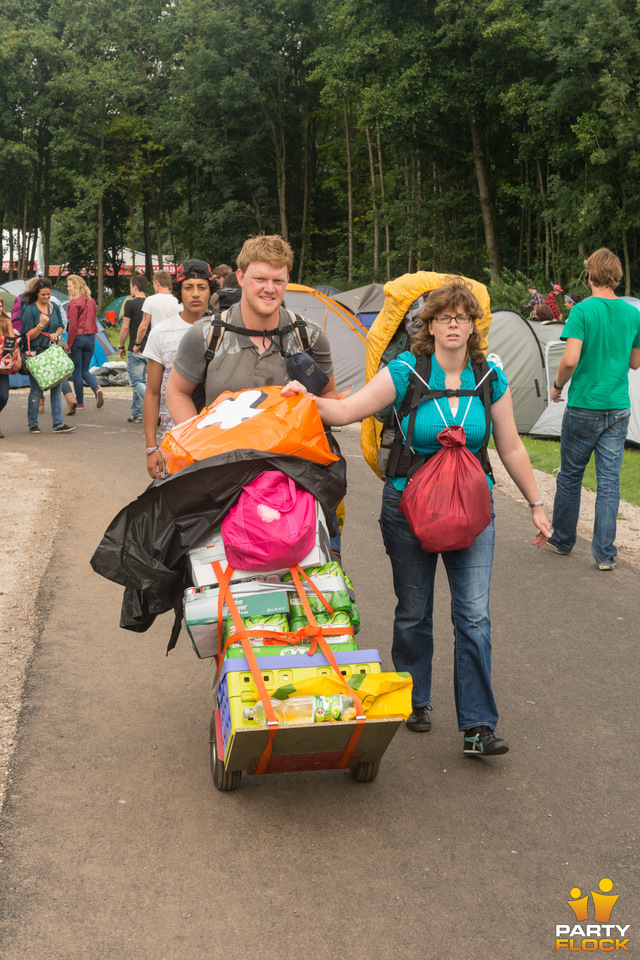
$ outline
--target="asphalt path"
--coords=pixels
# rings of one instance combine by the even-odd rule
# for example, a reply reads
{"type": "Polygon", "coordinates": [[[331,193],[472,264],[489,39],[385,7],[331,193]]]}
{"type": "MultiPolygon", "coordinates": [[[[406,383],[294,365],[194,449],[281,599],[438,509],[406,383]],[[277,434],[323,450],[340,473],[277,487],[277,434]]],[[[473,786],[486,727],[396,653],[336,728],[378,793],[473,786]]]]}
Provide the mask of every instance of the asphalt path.
{"type": "MultiPolygon", "coordinates": [[[[533,548],[529,509],[496,491],[497,539],[492,590],[494,687],[501,715],[499,731],[511,744],[510,754],[491,761],[465,758],[455,720],[452,684],[452,639],[446,578],[440,569],[437,585],[433,731],[424,735],[400,728],[383,759],[378,779],[366,785],[339,771],[244,777],[239,791],[216,792],[209,775],[208,733],[211,710],[207,663],[196,659],[184,631],[173,654],[164,656],[171,623],[168,614],[142,636],[118,629],[121,588],[93,574],[88,561],[112,516],[147,486],[142,427],[126,423],[128,402],[109,397],[101,412],[89,406],[74,418],[75,434],[54,438],[48,413],[41,418],[42,436],[26,433],[26,396],[12,397],[3,417],[4,445],[52,468],[63,518],[37,600],[40,631],[28,679],[2,833],[0,955],[6,960],[275,960],[393,957],[402,960],[507,960],[556,957],[555,925],[576,923],[567,901],[576,886],[585,894],[609,877],[618,898],[610,922],[626,926],[630,949],[638,951],[638,728],[640,573],[623,563],[612,573],[598,573],[583,540],[568,559],[533,548]]],[[[377,648],[389,670],[393,600],[389,565],[377,529],[381,484],[362,461],[355,427],[337,435],[348,461],[349,486],[342,558],[354,582],[362,618],[361,647],[377,648]]]]}

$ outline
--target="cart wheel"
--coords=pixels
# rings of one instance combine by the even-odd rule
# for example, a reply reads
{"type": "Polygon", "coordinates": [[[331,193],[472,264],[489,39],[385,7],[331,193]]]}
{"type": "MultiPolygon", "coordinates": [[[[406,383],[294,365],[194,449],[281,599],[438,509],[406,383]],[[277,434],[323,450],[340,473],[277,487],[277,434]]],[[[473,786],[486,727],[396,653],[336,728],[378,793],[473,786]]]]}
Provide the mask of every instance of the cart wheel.
{"type": "Polygon", "coordinates": [[[380,764],[380,760],[364,762],[359,763],[351,769],[352,775],[356,781],[363,782],[371,782],[376,778],[379,772],[380,764]]]}
{"type": "Polygon", "coordinates": [[[212,780],[216,788],[220,791],[229,791],[237,789],[240,786],[242,771],[227,771],[222,760],[218,757],[215,730],[215,723],[213,717],[210,726],[210,759],[212,780]]]}

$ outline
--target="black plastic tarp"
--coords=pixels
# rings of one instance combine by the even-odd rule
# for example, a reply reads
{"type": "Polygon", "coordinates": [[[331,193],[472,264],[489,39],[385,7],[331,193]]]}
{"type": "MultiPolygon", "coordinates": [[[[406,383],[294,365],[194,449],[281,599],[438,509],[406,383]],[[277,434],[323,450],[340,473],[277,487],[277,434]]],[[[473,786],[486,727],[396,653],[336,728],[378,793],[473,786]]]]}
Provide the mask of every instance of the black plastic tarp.
{"type": "MultiPolygon", "coordinates": [[[[297,457],[267,454],[253,449],[240,449],[197,462],[170,477],[155,482],[118,513],[107,529],[91,560],[92,569],[106,578],[125,587],[120,626],[138,632],[146,631],[158,615],[174,609],[178,618],[183,590],[190,585],[185,554],[215,528],[240,496],[242,486],[267,469],[279,469],[311,492],[320,503],[330,525],[334,523],[334,511],[346,493],[346,464],[343,458],[325,467],[297,457]]],[[[335,439],[328,434],[330,446],[336,454],[341,453],[335,439]]],[[[176,619],[171,646],[175,641],[179,624],[176,619]]]]}

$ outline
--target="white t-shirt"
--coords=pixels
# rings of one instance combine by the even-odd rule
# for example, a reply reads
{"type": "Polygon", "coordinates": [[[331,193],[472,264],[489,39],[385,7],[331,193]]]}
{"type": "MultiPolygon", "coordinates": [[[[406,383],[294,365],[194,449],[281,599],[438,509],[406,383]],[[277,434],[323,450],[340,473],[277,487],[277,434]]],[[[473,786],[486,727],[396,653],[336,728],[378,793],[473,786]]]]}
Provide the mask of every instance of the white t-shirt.
{"type": "Polygon", "coordinates": [[[151,315],[150,324],[151,330],[161,322],[172,316],[181,309],[179,302],[172,294],[159,293],[148,297],[144,301],[142,308],[143,313],[147,313],[151,315]]]}
{"type": "Polygon", "coordinates": [[[165,394],[166,386],[181,339],[191,326],[181,318],[177,311],[174,315],[154,327],[150,332],[143,354],[147,359],[151,359],[161,364],[164,368],[161,387],[160,418],[160,426],[162,434],[175,427],[165,402],[165,394]]]}

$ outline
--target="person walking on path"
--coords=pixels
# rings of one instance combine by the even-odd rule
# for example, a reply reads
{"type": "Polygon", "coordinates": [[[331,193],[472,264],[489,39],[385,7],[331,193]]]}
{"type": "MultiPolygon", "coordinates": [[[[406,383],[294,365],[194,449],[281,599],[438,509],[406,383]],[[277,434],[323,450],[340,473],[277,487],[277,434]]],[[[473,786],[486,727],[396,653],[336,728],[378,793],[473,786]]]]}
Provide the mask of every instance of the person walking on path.
{"type": "MultiPolygon", "coordinates": [[[[181,306],[171,290],[172,278],[169,271],[163,270],[157,272],[153,277],[154,294],[146,298],[142,306],[143,316],[138,332],[138,339],[142,344],[148,331],[151,330],[166,319],[175,316],[181,306]]],[[[140,356],[142,349],[134,346],[134,352],[140,356]]]]}
{"type": "MultiPolygon", "coordinates": [[[[463,754],[470,756],[495,756],[508,752],[508,743],[496,735],[498,713],[491,682],[491,624],[489,602],[495,536],[492,507],[490,522],[467,548],[438,552],[426,551],[399,507],[407,481],[406,476],[388,476],[383,492],[380,525],[385,548],[390,560],[397,603],[394,618],[392,654],[395,670],[410,672],[413,681],[412,712],[405,725],[419,734],[431,730],[431,706],[434,586],[438,556],[442,557],[451,590],[451,614],[454,630],[454,692],[459,731],[463,732],[463,754]]],[[[450,391],[453,396],[418,404],[410,450],[416,455],[428,459],[442,449],[440,438],[443,419],[447,427],[466,424],[465,444],[475,455],[480,451],[486,432],[486,413],[481,396],[457,397],[457,390],[473,391],[476,384],[472,365],[484,360],[476,321],[483,313],[476,297],[467,285],[455,279],[432,291],[418,317],[424,323],[409,352],[402,353],[360,390],[343,400],[315,398],[323,424],[341,426],[361,420],[392,404],[399,414],[421,355],[432,358],[428,387],[437,391],[450,391]]],[[[542,546],[551,532],[527,453],[516,429],[509,385],[502,370],[492,365],[488,371],[496,373],[490,389],[490,416],[497,453],[531,508],[533,525],[538,529],[532,544],[542,546]]],[[[283,396],[309,392],[296,380],[282,388],[283,396]]],[[[406,438],[409,415],[402,413],[401,434],[406,438]]],[[[490,490],[492,477],[486,477],[490,490]]]]}
{"type": "Polygon", "coordinates": [[[164,461],[157,440],[158,425],[162,436],[174,426],[165,399],[166,386],[180,342],[190,327],[206,313],[208,301],[215,284],[210,267],[205,261],[189,260],[179,266],[173,286],[174,295],[171,299],[178,304],[175,313],[151,329],[144,352],[147,363],[147,381],[143,406],[143,418],[146,446],[147,471],[153,480],[164,476],[164,461]]]}
{"type": "Polygon", "coordinates": [[[640,310],[614,295],[623,273],[619,258],[607,248],[600,248],[584,261],[592,297],[573,306],[561,335],[566,345],[551,392],[551,400],[560,403],[562,388],[571,380],[561,433],[561,466],[557,478],[553,518],[553,533],[547,544],[558,554],[569,555],[576,542],[583,475],[591,454],[595,453],[597,488],[594,526],[591,550],[599,570],[614,570],[617,551],[615,543],[622,458],[630,417],[628,370],[640,368],[640,310]]]}
{"type": "Polygon", "coordinates": [[[97,332],[96,313],[96,304],[86,283],[82,277],[70,274],[67,278],[67,287],[72,299],[68,307],[68,321],[67,342],[74,365],[73,381],[78,410],[84,408],[83,383],[87,384],[95,395],[97,409],[104,405],[104,396],[96,379],[90,371],[91,362],[95,347],[95,336],[97,332]]]}
{"type": "MultiPolygon", "coordinates": [[[[23,349],[39,354],[48,348],[51,342],[57,342],[63,332],[63,321],[58,305],[51,301],[51,281],[43,277],[36,280],[27,297],[27,305],[22,315],[22,329],[23,349]]],[[[27,370],[30,382],[30,389],[27,408],[29,429],[31,434],[39,434],[38,416],[40,403],[44,398],[44,393],[32,375],[27,370]]],[[[50,389],[51,412],[54,433],[74,432],[75,428],[62,423],[62,384],[58,384],[50,389]]]]}
{"type": "Polygon", "coordinates": [[[146,336],[142,339],[137,338],[143,315],[143,306],[147,284],[146,276],[136,275],[130,281],[131,299],[125,302],[123,319],[120,333],[119,350],[120,356],[124,357],[126,340],[128,336],[127,372],[133,393],[132,398],[131,411],[127,422],[134,423],[142,423],[143,403],[146,386],[146,378],[147,370],[145,358],[137,354],[134,348],[144,349],[146,342],[146,336]]]}
{"type": "Polygon", "coordinates": [[[530,296],[529,302],[524,305],[522,309],[531,309],[531,320],[539,319],[538,314],[539,309],[544,305],[545,301],[541,293],[539,293],[535,284],[529,284],[528,289],[530,296]]]}
{"type": "MultiPolygon", "coordinates": [[[[4,302],[0,298],[0,337],[17,339],[18,335],[14,329],[10,315],[4,310],[4,302]]],[[[9,373],[0,373],[0,414],[8,403],[9,391],[9,373]]],[[[22,364],[21,358],[18,358],[18,370],[22,364]]],[[[0,439],[5,438],[0,429],[0,439]]]]}

